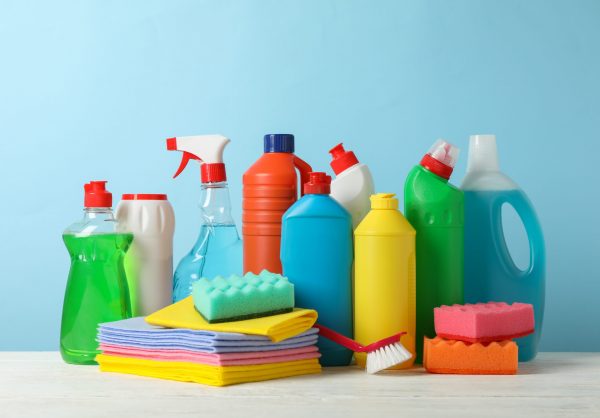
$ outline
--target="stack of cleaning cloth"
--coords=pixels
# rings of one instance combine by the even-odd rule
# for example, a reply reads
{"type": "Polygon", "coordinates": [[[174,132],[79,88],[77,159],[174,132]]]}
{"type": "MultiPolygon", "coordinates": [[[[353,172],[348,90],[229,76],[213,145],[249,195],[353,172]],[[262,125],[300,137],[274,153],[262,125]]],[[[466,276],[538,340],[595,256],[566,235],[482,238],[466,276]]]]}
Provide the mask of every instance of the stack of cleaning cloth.
{"type": "Polygon", "coordinates": [[[532,304],[516,303],[511,305],[501,302],[485,303],[445,306],[434,309],[435,328],[437,336],[433,339],[425,338],[423,361],[425,369],[431,373],[460,374],[516,374],[518,367],[518,346],[512,339],[528,335],[534,332],[534,316],[532,304]]]}
{"type": "Polygon", "coordinates": [[[219,323],[209,323],[196,309],[191,296],[145,318],[141,317],[100,324],[98,334],[101,353],[96,357],[101,371],[133,374],[173,380],[193,382],[216,386],[222,386],[294,376],[319,373],[321,368],[318,360],[320,356],[317,348],[318,330],[313,328],[317,315],[315,311],[295,308],[291,312],[257,318],[219,323]]]}

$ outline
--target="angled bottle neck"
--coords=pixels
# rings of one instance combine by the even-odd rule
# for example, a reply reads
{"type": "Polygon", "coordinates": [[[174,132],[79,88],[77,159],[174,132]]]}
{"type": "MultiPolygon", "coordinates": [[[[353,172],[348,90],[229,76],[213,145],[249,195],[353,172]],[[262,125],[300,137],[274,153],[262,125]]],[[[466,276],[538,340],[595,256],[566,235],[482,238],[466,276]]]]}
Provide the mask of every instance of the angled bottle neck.
{"type": "Polygon", "coordinates": [[[202,220],[204,224],[217,225],[234,225],[234,221],[231,212],[231,205],[229,191],[227,182],[219,182],[215,183],[202,183],[200,205],[202,220]]]}

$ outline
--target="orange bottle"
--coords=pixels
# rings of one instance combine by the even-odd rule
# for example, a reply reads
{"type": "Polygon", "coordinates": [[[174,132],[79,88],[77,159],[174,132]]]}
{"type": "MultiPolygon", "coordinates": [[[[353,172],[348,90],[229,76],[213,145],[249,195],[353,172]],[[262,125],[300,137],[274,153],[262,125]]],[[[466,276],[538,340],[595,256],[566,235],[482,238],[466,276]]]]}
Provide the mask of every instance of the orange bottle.
{"type": "Polygon", "coordinates": [[[282,273],[280,257],[281,226],[282,216],[291,205],[297,200],[298,180],[296,169],[300,172],[301,185],[306,183],[312,170],[309,164],[293,154],[294,150],[294,136],[290,134],[269,134],[264,136],[264,154],[243,174],[243,207],[242,220],[244,273],[251,272],[258,274],[265,269],[274,273],[282,273]]]}

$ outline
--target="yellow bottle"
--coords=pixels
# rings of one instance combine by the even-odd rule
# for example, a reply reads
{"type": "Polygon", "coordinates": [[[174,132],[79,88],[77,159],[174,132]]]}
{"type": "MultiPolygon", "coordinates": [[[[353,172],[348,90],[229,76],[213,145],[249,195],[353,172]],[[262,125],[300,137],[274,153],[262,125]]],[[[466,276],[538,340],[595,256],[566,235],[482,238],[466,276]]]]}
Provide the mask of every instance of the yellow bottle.
{"type": "MultiPolygon", "coordinates": [[[[371,210],[354,231],[355,241],[354,328],[355,340],[364,345],[372,343],[402,331],[408,332],[401,339],[401,343],[413,354],[414,358],[392,369],[403,369],[412,367],[415,354],[416,304],[415,230],[398,209],[398,201],[391,192],[371,195],[371,210]]],[[[365,353],[355,353],[357,364],[361,367],[365,367],[366,357],[365,353]]]]}

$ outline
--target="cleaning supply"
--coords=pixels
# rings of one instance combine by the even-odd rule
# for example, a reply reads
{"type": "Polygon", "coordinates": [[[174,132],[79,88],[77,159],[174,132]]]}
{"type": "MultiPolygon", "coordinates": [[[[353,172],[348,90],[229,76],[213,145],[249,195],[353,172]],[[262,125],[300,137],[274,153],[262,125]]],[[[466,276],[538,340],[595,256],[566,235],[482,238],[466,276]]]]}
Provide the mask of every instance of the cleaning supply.
{"type": "Polygon", "coordinates": [[[459,149],[444,140],[438,140],[423,158],[420,164],[413,168],[406,179],[405,188],[405,215],[416,231],[416,279],[417,323],[416,339],[417,363],[421,363],[423,336],[434,337],[433,308],[442,305],[462,304],[464,300],[463,294],[464,232],[464,197],[462,191],[448,183],[458,157],[459,149]]]}
{"type": "Polygon", "coordinates": [[[263,381],[281,378],[311,374],[317,374],[322,371],[317,358],[272,364],[265,364],[223,367],[187,362],[160,361],[107,355],[102,354],[97,356],[98,363],[101,371],[123,373],[186,382],[192,382],[214,386],[225,386],[243,383],[263,381]]]}
{"type": "Polygon", "coordinates": [[[270,134],[264,136],[264,154],[243,174],[243,227],[244,247],[243,254],[244,273],[251,272],[257,274],[264,270],[276,273],[282,273],[280,257],[281,223],[283,214],[297,199],[297,188],[298,178],[295,170],[300,172],[301,185],[308,181],[308,173],[313,170],[307,163],[294,154],[294,136],[289,134],[270,134]]]}
{"type": "Polygon", "coordinates": [[[332,157],[330,164],[336,176],[331,183],[331,196],[337,201],[351,214],[353,223],[354,230],[369,211],[370,207],[369,197],[375,193],[373,179],[370,170],[366,165],[359,162],[354,152],[345,150],[341,142],[329,151],[332,157]]]}
{"type": "Polygon", "coordinates": [[[511,305],[501,302],[484,303],[446,306],[445,305],[434,309],[434,315],[435,329],[437,336],[447,339],[459,340],[469,342],[486,342],[506,340],[525,336],[534,332],[534,312],[532,304],[515,303],[511,305]]]}
{"type": "Polygon", "coordinates": [[[533,304],[535,314],[535,334],[516,340],[519,347],[519,361],[527,361],[533,359],[537,352],[543,321],[545,294],[545,247],[542,229],[534,208],[527,196],[516,183],[500,171],[497,152],[495,135],[475,135],[470,137],[469,156],[466,176],[461,186],[465,194],[465,300],[472,303],[489,301],[522,302],[533,304]],[[516,266],[508,249],[504,235],[502,220],[502,209],[504,205],[512,206],[520,217],[529,238],[530,260],[529,265],[524,271],[516,266]]]}
{"type": "MultiPolygon", "coordinates": [[[[369,344],[396,332],[407,331],[402,337],[401,343],[412,353],[411,357],[414,361],[415,349],[416,315],[415,252],[415,230],[398,210],[398,201],[391,192],[371,195],[371,210],[355,230],[354,331],[354,338],[364,344],[369,344]]],[[[366,363],[366,354],[355,353],[357,364],[364,368],[366,363]]],[[[398,368],[407,368],[412,367],[413,361],[406,361],[398,368]]]]}
{"type": "Polygon", "coordinates": [[[209,323],[196,311],[192,296],[160,310],[146,317],[146,321],[150,324],[166,327],[191,329],[208,331],[240,333],[265,336],[269,337],[271,341],[276,342],[293,337],[311,328],[317,320],[317,314],[314,310],[295,308],[292,312],[265,317],[222,323],[209,323]]]}
{"type": "Polygon", "coordinates": [[[290,312],[294,309],[294,287],[286,278],[278,274],[263,271],[258,275],[248,273],[242,277],[233,275],[228,278],[224,278],[220,276],[212,280],[203,278],[193,284],[192,294],[195,306],[199,313],[210,323],[228,322],[261,317],[290,312]]]}
{"type": "Polygon", "coordinates": [[[130,299],[123,262],[124,257],[133,239],[132,233],[117,233],[117,225],[112,212],[112,194],[106,190],[106,181],[92,181],[84,186],[85,195],[84,202],[84,216],[82,220],[71,225],[63,232],[63,239],[70,256],[71,264],[63,304],[60,339],[60,351],[65,362],[76,364],[96,364],[94,359],[97,354],[96,330],[99,323],[131,317],[130,299]]]}
{"type": "Polygon", "coordinates": [[[185,168],[189,160],[193,159],[202,161],[201,170],[201,200],[200,204],[202,221],[197,241],[191,250],[179,263],[174,274],[173,285],[173,301],[177,302],[190,295],[193,282],[203,277],[215,277],[219,275],[242,274],[242,246],[236,226],[231,214],[231,207],[225,167],[223,160],[224,149],[231,140],[221,135],[198,135],[171,138],[167,139],[167,150],[183,151],[182,161],[174,177],[178,176],[185,168]]]}
{"type": "Polygon", "coordinates": [[[218,366],[230,366],[264,364],[269,364],[308,359],[319,358],[320,355],[316,346],[308,346],[301,348],[286,349],[260,352],[238,352],[217,354],[213,353],[200,353],[189,350],[180,350],[158,349],[151,350],[134,348],[125,346],[114,346],[100,344],[101,354],[116,356],[163,361],[174,361],[195,363],[218,366]]]}
{"type": "MultiPolygon", "coordinates": [[[[353,257],[351,216],[342,206],[329,195],[331,178],[322,172],[310,172],[309,180],[304,186],[304,196],[284,213],[282,225],[281,258],[284,274],[294,284],[296,304],[317,310],[321,324],[351,338],[353,333],[352,326],[352,261],[353,257]]],[[[344,366],[350,363],[353,352],[330,341],[320,340],[319,348],[322,355],[321,364],[325,366],[344,366]]]]}
{"type": "Polygon", "coordinates": [[[314,328],[309,328],[288,338],[273,343],[269,336],[207,330],[199,330],[187,328],[166,328],[149,324],[145,320],[143,316],[99,325],[97,339],[101,347],[128,347],[132,349],[149,350],[184,350],[202,354],[215,354],[249,352],[257,353],[302,348],[316,345],[318,338],[318,330],[314,328]]]}
{"type": "Polygon", "coordinates": [[[493,375],[504,374],[516,374],[518,367],[518,348],[515,342],[507,340],[488,343],[468,343],[461,341],[447,340],[437,337],[433,339],[425,338],[423,363],[426,370],[431,373],[452,374],[489,374],[493,375]]]}
{"type": "MultiPolygon", "coordinates": [[[[108,371],[184,381],[189,381],[218,386],[320,372],[319,355],[316,346],[319,331],[315,328],[310,328],[300,333],[295,333],[287,338],[275,343],[265,335],[255,335],[184,328],[162,328],[145,323],[143,317],[99,325],[98,340],[102,352],[97,358],[101,371],[108,371]]],[[[242,321],[248,323],[256,320],[242,321]]]]}
{"type": "Polygon", "coordinates": [[[315,327],[319,329],[319,335],[324,337],[346,348],[355,352],[355,354],[364,354],[366,357],[366,369],[367,373],[372,374],[391,368],[395,368],[413,358],[413,354],[407,350],[400,341],[405,332],[401,332],[364,346],[351,339],[344,336],[326,327],[315,323],[315,327]]]}
{"type": "Polygon", "coordinates": [[[166,194],[123,194],[122,199],[117,206],[115,214],[120,231],[133,233],[135,238],[129,250],[125,256],[125,269],[127,277],[131,302],[132,316],[147,315],[170,304],[172,300],[173,276],[173,238],[175,223],[173,208],[168,201],[166,194]]]}

